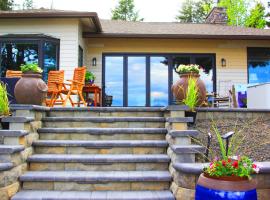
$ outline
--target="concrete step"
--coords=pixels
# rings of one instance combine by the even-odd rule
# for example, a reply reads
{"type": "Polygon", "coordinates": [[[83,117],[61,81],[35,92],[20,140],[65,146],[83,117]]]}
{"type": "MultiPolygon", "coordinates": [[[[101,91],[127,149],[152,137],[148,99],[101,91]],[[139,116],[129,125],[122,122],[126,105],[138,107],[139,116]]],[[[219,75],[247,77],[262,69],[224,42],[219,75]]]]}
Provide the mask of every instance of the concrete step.
{"type": "Polygon", "coordinates": [[[169,165],[170,159],[166,154],[154,155],[132,155],[128,154],[110,155],[80,155],[56,154],[36,154],[29,157],[28,159],[30,170],[35,171],[45,171],[43,170],[51,171],[55,170],[76,171],[122,171],[138,171],[161,170],[167,170],[169,165]]]}
{"type": "Polygon", "coordinates": [[[205,147],[198,145],[174,145],[170,146],[170,147],[174,153],[179,154],[189,154],[204,153],[206,149],[205,147]]]}
{"type": "Polygon", "coordinates": [[[13,166],[16,166],[20,164],[24,161],[23,158],[24,157],[20,154],[25,150],[24,146],[20,145],[0,145],[0,163],[12,163],[13,166]]]}
{"type": "Polygon", "coordinates": [[[163,112],[164,108],[156,107],[142,107],[138,108],[128,107],[98,107],[78,108],[70,108],[54,107],[56,108],[51,108],[50,112],[48,112],[48,116],[51,117],[63,117],[67,116],[74,117],[89,117],[91,116],[100,117],[110,116],[117,117],[163,117],[164,113],[163,112]]]}
{"type": "Polygon", "coordinates": [[[168,171],[109,171],[105,173],[102,171],[88,171],[90,172],[82,171],[33,171],[26,173],[20,177],[20,181],[23,182],[23,189],[30,190],[47,190],[76,191],[121,191],[125,191],[156,190],[169,190],[170,182],[172,178],[168,171]]]}
{"type": "Polygon", "coordinates": [[[23,190],[16,194],[11,200],[49,200],[47,199],[54,200],[176,200],[171,192],[171,191],[137,191],[101,191],[99,192],[95,191],[91,192],[73,191],[40,191],[36,190],[32,191],[28,190],[23,190]]]}
{"type": "Polygon", "coordinates": [[[64,154],[62,153],[71,154],[159,154],[166,153],[167,148],[169,144],[164,140],[93,140],[89,141],[83,140],[41,140],[33,142],[33,146],[35,146],[35,153],[42,154],[64,154]]]}
{"type": "Polygon", "coordinates": [[[169,136],[170,134],[173,138],[182,137],[197,137],[199,135],[199,131],[195,130],[172,130],[170,131],[169,132],[169,136]]]}
{"type": "Polygon", "coordinates": [[[168,130],[164,128],[42,128],[37,130],[40,135],[40,139],[43,140],[165,140],[165,136],[168,130]]]}
{"type": "Polygon", "coordinates": [[[24,146],[20,145],[0,145],[0,156],[3,155],[12,154],[23,151],[24,150],[24,146]]]}
{"type": "Polygon", "coordinates": [[[25,136],[29,134],[29,132],[24,130],[0,130],[0,137],[21,137],[25,136]]]}
{"type": "Polygon", "coordinates": [[[77,127],[102,128],[115,128],[119,127],[124,128],[164,128],[166,120],[164,117],[48,117],[42,119],[44,127],[59,128],[77,127]]]}
{"type": "Polygon", "coordinates": [[[2,171],[6,171],[12,168],[13,166],[13,164],[8,162],[9,163],[0,163],[0,173],[2,171]]]}

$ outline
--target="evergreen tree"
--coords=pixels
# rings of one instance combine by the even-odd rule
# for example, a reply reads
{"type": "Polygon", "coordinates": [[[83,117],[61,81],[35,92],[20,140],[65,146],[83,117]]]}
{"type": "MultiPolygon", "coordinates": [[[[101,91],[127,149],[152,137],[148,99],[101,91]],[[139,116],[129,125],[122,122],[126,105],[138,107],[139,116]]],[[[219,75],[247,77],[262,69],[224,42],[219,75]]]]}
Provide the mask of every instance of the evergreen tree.
{"type": "Polygon", "coordinates": [[[211,0],[202,0],[198,1],[192,0],[185,0],[185,2],[183,2],[181,10],[179,11],[179,15],[175,18],[181,22],[186,23],[202,23],[206,20],[205,19],[210,12],[213,6],[213,1],[211,0]]]}
{"type": "Polygon", "coordinates": [[[23,7],[23,9],[33,9],[33,0],[24,0],[23,7]]]}
{"type": "Polygon", "coordinates": [[[255,6],[255,7],[251,9],[250,13],[246,20],[245,25],[247,27],[259,28],[261,29],[265,28],[266,24],[267,24],[266,19],[265,8],[262,4],[258,2],[255,6]]]}
{"type": "Polygon", "coordinates": [[[0,0],[0,10],[12,10],[13,2],[14,4],[13,0],[0,0]]]}
{"type": "Polygon", "coordinates": [[[133,21],[144,21],[142,20],[144,19],[139,17],[139,12],[135,10],[135,7],[134,0],[120,0],[117,6],[112,11],[112,20],[116,20],[133,21]]]}

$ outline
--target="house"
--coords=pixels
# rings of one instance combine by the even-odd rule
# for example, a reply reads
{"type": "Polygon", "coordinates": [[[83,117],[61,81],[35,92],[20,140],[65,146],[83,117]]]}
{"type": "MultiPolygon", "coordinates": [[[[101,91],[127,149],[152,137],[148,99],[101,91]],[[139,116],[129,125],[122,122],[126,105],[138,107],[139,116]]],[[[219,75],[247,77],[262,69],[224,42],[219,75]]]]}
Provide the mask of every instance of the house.
{"type": "Polygon", "coordinates": [[[11,11],[0,11],[0,36],[1,54],[0,61],[1,65],[0,72],[3,77],[7,69],[18,70],[20,65],[24,62],[37,62],[44,70],[44,80],[49,70],[58,69],[65,69],[65,79],[71,78],[75,66],[87,66],[97,77],[95,84],[103,88],[103,97],[107,94],[113,96],[113,106],[165,106],[172,103],[173,99],[170,89],[172,84],[178,79],[178,75],[174,72],[174,67],[183,64],[195,63],[201,66],[201,78],[205,81],[208,92],[216,92],[224,95],[228,90],[228,86],[235,84],[259,83],[270,81],[270,30],[263,30],[225,25],[222,16],[223,11],[218,8],[210,12],[208,23],[200,24],[194,24],[150,22],[134,22],[101,20],[95,12],[83,12],[41,9],[37,10],[11,11]]]}

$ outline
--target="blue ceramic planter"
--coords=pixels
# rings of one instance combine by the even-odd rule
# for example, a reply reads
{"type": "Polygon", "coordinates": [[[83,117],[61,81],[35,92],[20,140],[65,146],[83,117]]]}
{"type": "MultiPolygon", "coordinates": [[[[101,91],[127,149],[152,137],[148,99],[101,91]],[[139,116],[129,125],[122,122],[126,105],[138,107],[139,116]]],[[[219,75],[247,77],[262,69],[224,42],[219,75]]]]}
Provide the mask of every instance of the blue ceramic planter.
{"type": "Polygon", "coordinates": [[[257,200],[256,184],[254,180],[241,180],[235,181],[223,180],[215,179],[207,177],[202,174],[201,175],[198,180],[198,182],[196,188],[195,200],[257,200]]]}

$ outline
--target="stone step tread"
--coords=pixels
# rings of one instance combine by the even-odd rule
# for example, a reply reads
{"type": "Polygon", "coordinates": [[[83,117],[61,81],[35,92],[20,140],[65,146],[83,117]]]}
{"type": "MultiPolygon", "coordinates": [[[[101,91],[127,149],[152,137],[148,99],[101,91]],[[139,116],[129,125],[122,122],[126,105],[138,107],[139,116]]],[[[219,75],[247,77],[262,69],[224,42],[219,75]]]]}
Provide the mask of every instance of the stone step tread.
{"type": "Polygon", "coordinates": [[[191,117],[170,117],[166,118],[166,121],[170,123],[184,123],[193,122],[193,118],[191,117]]]}
{"type": "Polygon", "coordinates": [[[107,171],[105,174],[104,171],[32,171],[24,174],[20,177],[20,181],[29,182],[49,182],[53,181],[58,182],[80,182],[84,183],[111,182],[152,182],[156,181],[161,182],[166,182],[171,181],[172,177],[168,171],[107,171]]]}
{"type": "Polygon", "coordinates": [[[170,162],[170,157],[165,154],[150,154],[145,155],[123,154],[92,154],[94,155],[86,154],[36,154],[34,155],[33,155],[28,158],[28,162],[49,163],[94,163],[92,164],[99,163],[152,163],[166,163],[170,162]]]}
{"type": "Polygon", "coordinates": [[[13,164],[11,163],[0,163],[0,171],[5,171],[11,169],[13,166],[13,164]]]}
{"type": "Polygon", "coordinates": [[[186,136],[194,137],[198,136],[200,132],[196,130],[170,130],[169,133],[172,137],[188,137],[186,136]]]}
{"type": "Polygon", "coordinates": [[[11,200],[49,200],[47,199],[54,200],[176,200],[171,192],[172,191],[115,191],[95,191],[91,192],[77,191],[49,191],[23,190],[21,191],[11,198],[11,200]]]}
{"type": "Polygon", "coordinates": [[[24,130],[0,130],[0,137],[21,137],[29,134],[29,132],[24,130]]]}
{"type": "Polygon", "coordinates": [[[33,142],[33,145],[37,147],[41,146],[44,147],[79,147],[94,148],[98,148],[105,147],[103,148],[123,147],[167,147],[168,143],[164,140],[93,140],[89,141],[83,140],[40,140],[33,142]]]}
{"type": "Polygon", "coordinates": [[[167,129],[165,128],[40,128],[39,130],[38,128],[38,133],[77,133],[82,134],[101,135],[105,135],[124,134],[165,134],[167,133],[167,129]]]}
{"type": "Polygon", "coordinates": [[[70,107],[54,107],[50,109],[50,112],[61,111],[72,111],[79,112],[83,111],[90,112],[161,112],[165,110],[167,108],[161,107],[83,107],[77,108],[79,107],[74,108],[70,107]]]}
{"type": "Polygon", "coordinates": [[[48,122],[89,122],[104,123],[123,122],[164,122],[167,120],[163,117],[46,117],[41,119],[43,120],[41,121],[48,122]]]}
{"type": "Polygon", "coordinates": [[[34,117],[23,117],[9,116],[11,117],[6,117],[2,118],[2,122],[17,123],[24,123],[31,122],[35,120],[34,117]]]}
{"type": "Polygon", "coordinates": [[[177,154],[184,153],[205,153],[203,152],[207,149],[205,147],[198,145],[172,145],[170,146],[173,151],[177,154]]]}
{"type": "Polygon", "coordinates": [[[20,145],[0,145],[0,154],[11,154],[19,152],[24,150],[24,146],[20,145]]]}

